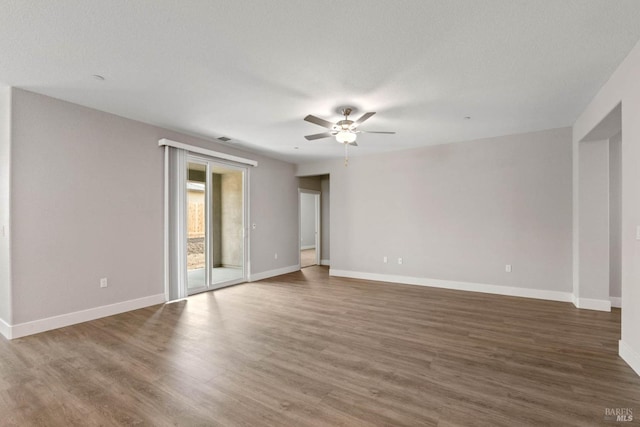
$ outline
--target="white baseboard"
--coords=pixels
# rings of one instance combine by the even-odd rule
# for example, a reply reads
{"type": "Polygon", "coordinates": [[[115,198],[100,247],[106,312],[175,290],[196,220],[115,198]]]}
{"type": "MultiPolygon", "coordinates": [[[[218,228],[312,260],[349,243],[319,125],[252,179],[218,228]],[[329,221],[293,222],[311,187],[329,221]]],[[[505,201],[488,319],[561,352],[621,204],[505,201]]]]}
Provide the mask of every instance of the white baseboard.
{"type": "Polygon", "coordinates": [[[309,245],[305,246],[301,246],[301,250],[315,249],[317,247],[314,245],[309,245]]]}
{"type": "Polygon", "coordinates": [[[619,342],[619,354],[622,359],[640,376],[640,354],[635,351],[627,344],[621,340],[619,342]]]}
{"type": "Polygon", "coordinates": [[[165,293],[140,298],[88,309],[65,314],[9,326],[9,333],[7,338],[13,339],[72,325],[126,312],[154,305],[165,303],[165,293]]]}
{"type": "Polygon", "coordinates": [[[621,308],[622,304],[622,302],[621,297],[610,297],[611,308],[612,307],[617,308],[621,308]]]}
{"type": "Polygon", "coordinates": [[[328,259],[323,259],[320,261],[320,265],[326,266],[330,266],[330,260],[328,259]]]}
{"type": "Polygon", "coordinates": [[[612,304],[610,300],[603,300],[584,298],[577,298],[573,297],[572,301],[577,308],[584,309],[600,311],[605,311],[610,312],[611,310],[612,304]]]}
{"type": "Polygon", "coordinates": [[[2,334],[5,338],[10,339],[11,339],[11,326],[2,319],[0,319],[0,334],[2,334]]]}
{"type": "Polygon", "coordinates": [[[462,282],[446,280],[422,278],[406,276],[379,274],[375,273],[369,273],[330,269],[330,275],[376,281],[380,281],[432,287],[457,290],[512,296],[566,302],[572,302],[572,293],[566,292],[513,287],[466,282],[462,282]]]}
{"type": "Polygon", "coordinates": [[[300,265],[293,265],[291,266],[285,267],[277,269],[267,271],[253,274],[250,274],[249,281],[252,282],[266,279],[268,278],[286,274],[300,270],[300,265]]]}

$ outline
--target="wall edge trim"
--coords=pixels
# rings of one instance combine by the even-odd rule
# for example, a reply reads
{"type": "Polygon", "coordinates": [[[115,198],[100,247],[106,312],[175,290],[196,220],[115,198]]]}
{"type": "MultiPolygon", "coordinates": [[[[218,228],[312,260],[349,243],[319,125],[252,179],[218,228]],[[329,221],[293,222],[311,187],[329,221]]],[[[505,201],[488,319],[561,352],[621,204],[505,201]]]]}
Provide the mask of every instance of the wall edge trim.
{"type": "Polygon", "coordinates": [[[300,270],[300,266],[298,264],[289,266],[257,273],[251,274],[248,280],[249,282],[253,282],[261,280],[294,272],[300,270]]]}
{"type": "Polygon", "coordinates": [[[612,302],[608,299],[604,299],[602,300],[598,299],[580,298],[576,298],[576,302],[574,303],[578,309],[584,309],[611,312],[612,302]]]}
{"type": "Polygon", "coordinates": [[[499,295],[520,297],[565,302],[572,302],[572,294],[568,292],[523,288],[486,284],[417,277],[371,273],[360,272],[345,270],[330,269],[330,276],[334,276],[376,281],[423,286],[455,290],[486,293],[499,295]]]}
{"type": "Polygon", "coordinates": [[[12,327],[7,322],[2,319],[0,319],[0,332],[4,337],[8,339],[12,339],[12,327]]]}
{"type": "Polygon", "coordinates": [[[633,349],[623,340],[619,340],[619,356],[634,370],[636,374],[640,376],[640,354],[633,349]]]}
{"type": "Polygon", "coordinates": [[[153,295],[92,308],[36,320],[17,324],[10,326],[9,339],[13,339],[35,334],[64,327],[114,315],[155,305],[166,303],[165,293],[153,295]]]}

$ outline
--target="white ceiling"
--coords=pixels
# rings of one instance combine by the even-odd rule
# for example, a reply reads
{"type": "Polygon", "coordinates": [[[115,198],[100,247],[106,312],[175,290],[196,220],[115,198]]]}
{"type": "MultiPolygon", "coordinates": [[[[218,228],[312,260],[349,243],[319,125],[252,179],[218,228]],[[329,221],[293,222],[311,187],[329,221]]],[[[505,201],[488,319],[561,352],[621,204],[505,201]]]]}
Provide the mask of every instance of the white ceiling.
{"type": "Polygon", "coordinates": [[[361,127],[365,130],[396,130],[398,135],[361,135],[350,156],[572,125],[571,124],[640,38],[640,0],[395,0],[371,1],[227,0],[223,1],[115,0],[0,0],[0,82],[153,124],[209,138],[227,136],[243,146],[262,151],[274,157],[299,162],[343,156],[343,148],[331,138],[309,142],[302,137],[324,130],[302,120],[309,113],[335,121],[338,107],[351,104],[361,112],[374,111],[378,113],[361,127]],[[96,73],[107,78],[101,82],[90,77],[96,73]]]}

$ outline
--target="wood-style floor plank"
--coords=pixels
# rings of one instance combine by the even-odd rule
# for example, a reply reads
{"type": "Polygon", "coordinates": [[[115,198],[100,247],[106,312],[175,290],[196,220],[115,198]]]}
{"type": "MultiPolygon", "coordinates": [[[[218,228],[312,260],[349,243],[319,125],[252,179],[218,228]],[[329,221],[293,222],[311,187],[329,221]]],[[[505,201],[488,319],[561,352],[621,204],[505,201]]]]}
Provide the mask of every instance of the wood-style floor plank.
{"type": "Polygon", "coordinates": [[[640,416],[640,378],[617,355],[620,326],[620,310],[607,313],[574,309],[572,304],[330,277],[325,267],[311,267],[292,274],[193,296],[180,302],[143,309],[11,341],[0,339],[0,426],[218,425],[223,426],[520,426],[533,425],[583,426],[604,424],[605,408],[631,408],[640,416]]]}

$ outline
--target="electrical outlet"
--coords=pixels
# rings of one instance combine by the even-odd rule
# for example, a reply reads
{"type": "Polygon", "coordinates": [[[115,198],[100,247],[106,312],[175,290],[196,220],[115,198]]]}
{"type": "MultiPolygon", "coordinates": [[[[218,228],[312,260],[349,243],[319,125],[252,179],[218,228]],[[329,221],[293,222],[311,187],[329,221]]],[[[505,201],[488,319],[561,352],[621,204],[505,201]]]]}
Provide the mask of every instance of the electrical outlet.
{"type": "Polygon", "coordinates": [[[256,223],[253,223],[252,225],[252,229],[255,230],[257,227],[256,223]]]}
{"type": "Polygon", "coordinates": [[[108,287],[108,282],[107,278],[101,278],[100,281],[100,286],[101,288],[105,288],[108,287]]]}
{"type": "Polygon", "coordinates": [[[510,273],[512,272],[512,265],[508,264],[505,267],[505,272],[510,273]]]}
{"type": "Polygon", "coordinates": [[[403,258],[399,257],[397,261],[399,265],[403,264],[403,258]]]}
{"type": "Polygon", "coordinates": [[[388,260],[387,256],[384,256],[383,259],[383,263],[387,264],[386,263],[388,262],[388,260]]]}
{"type": "Polygon", "coordinates": [[[278,255],[276,252],[274,255],[274,259],[278,260],[276,259],[278,259],[278,255]]]}

